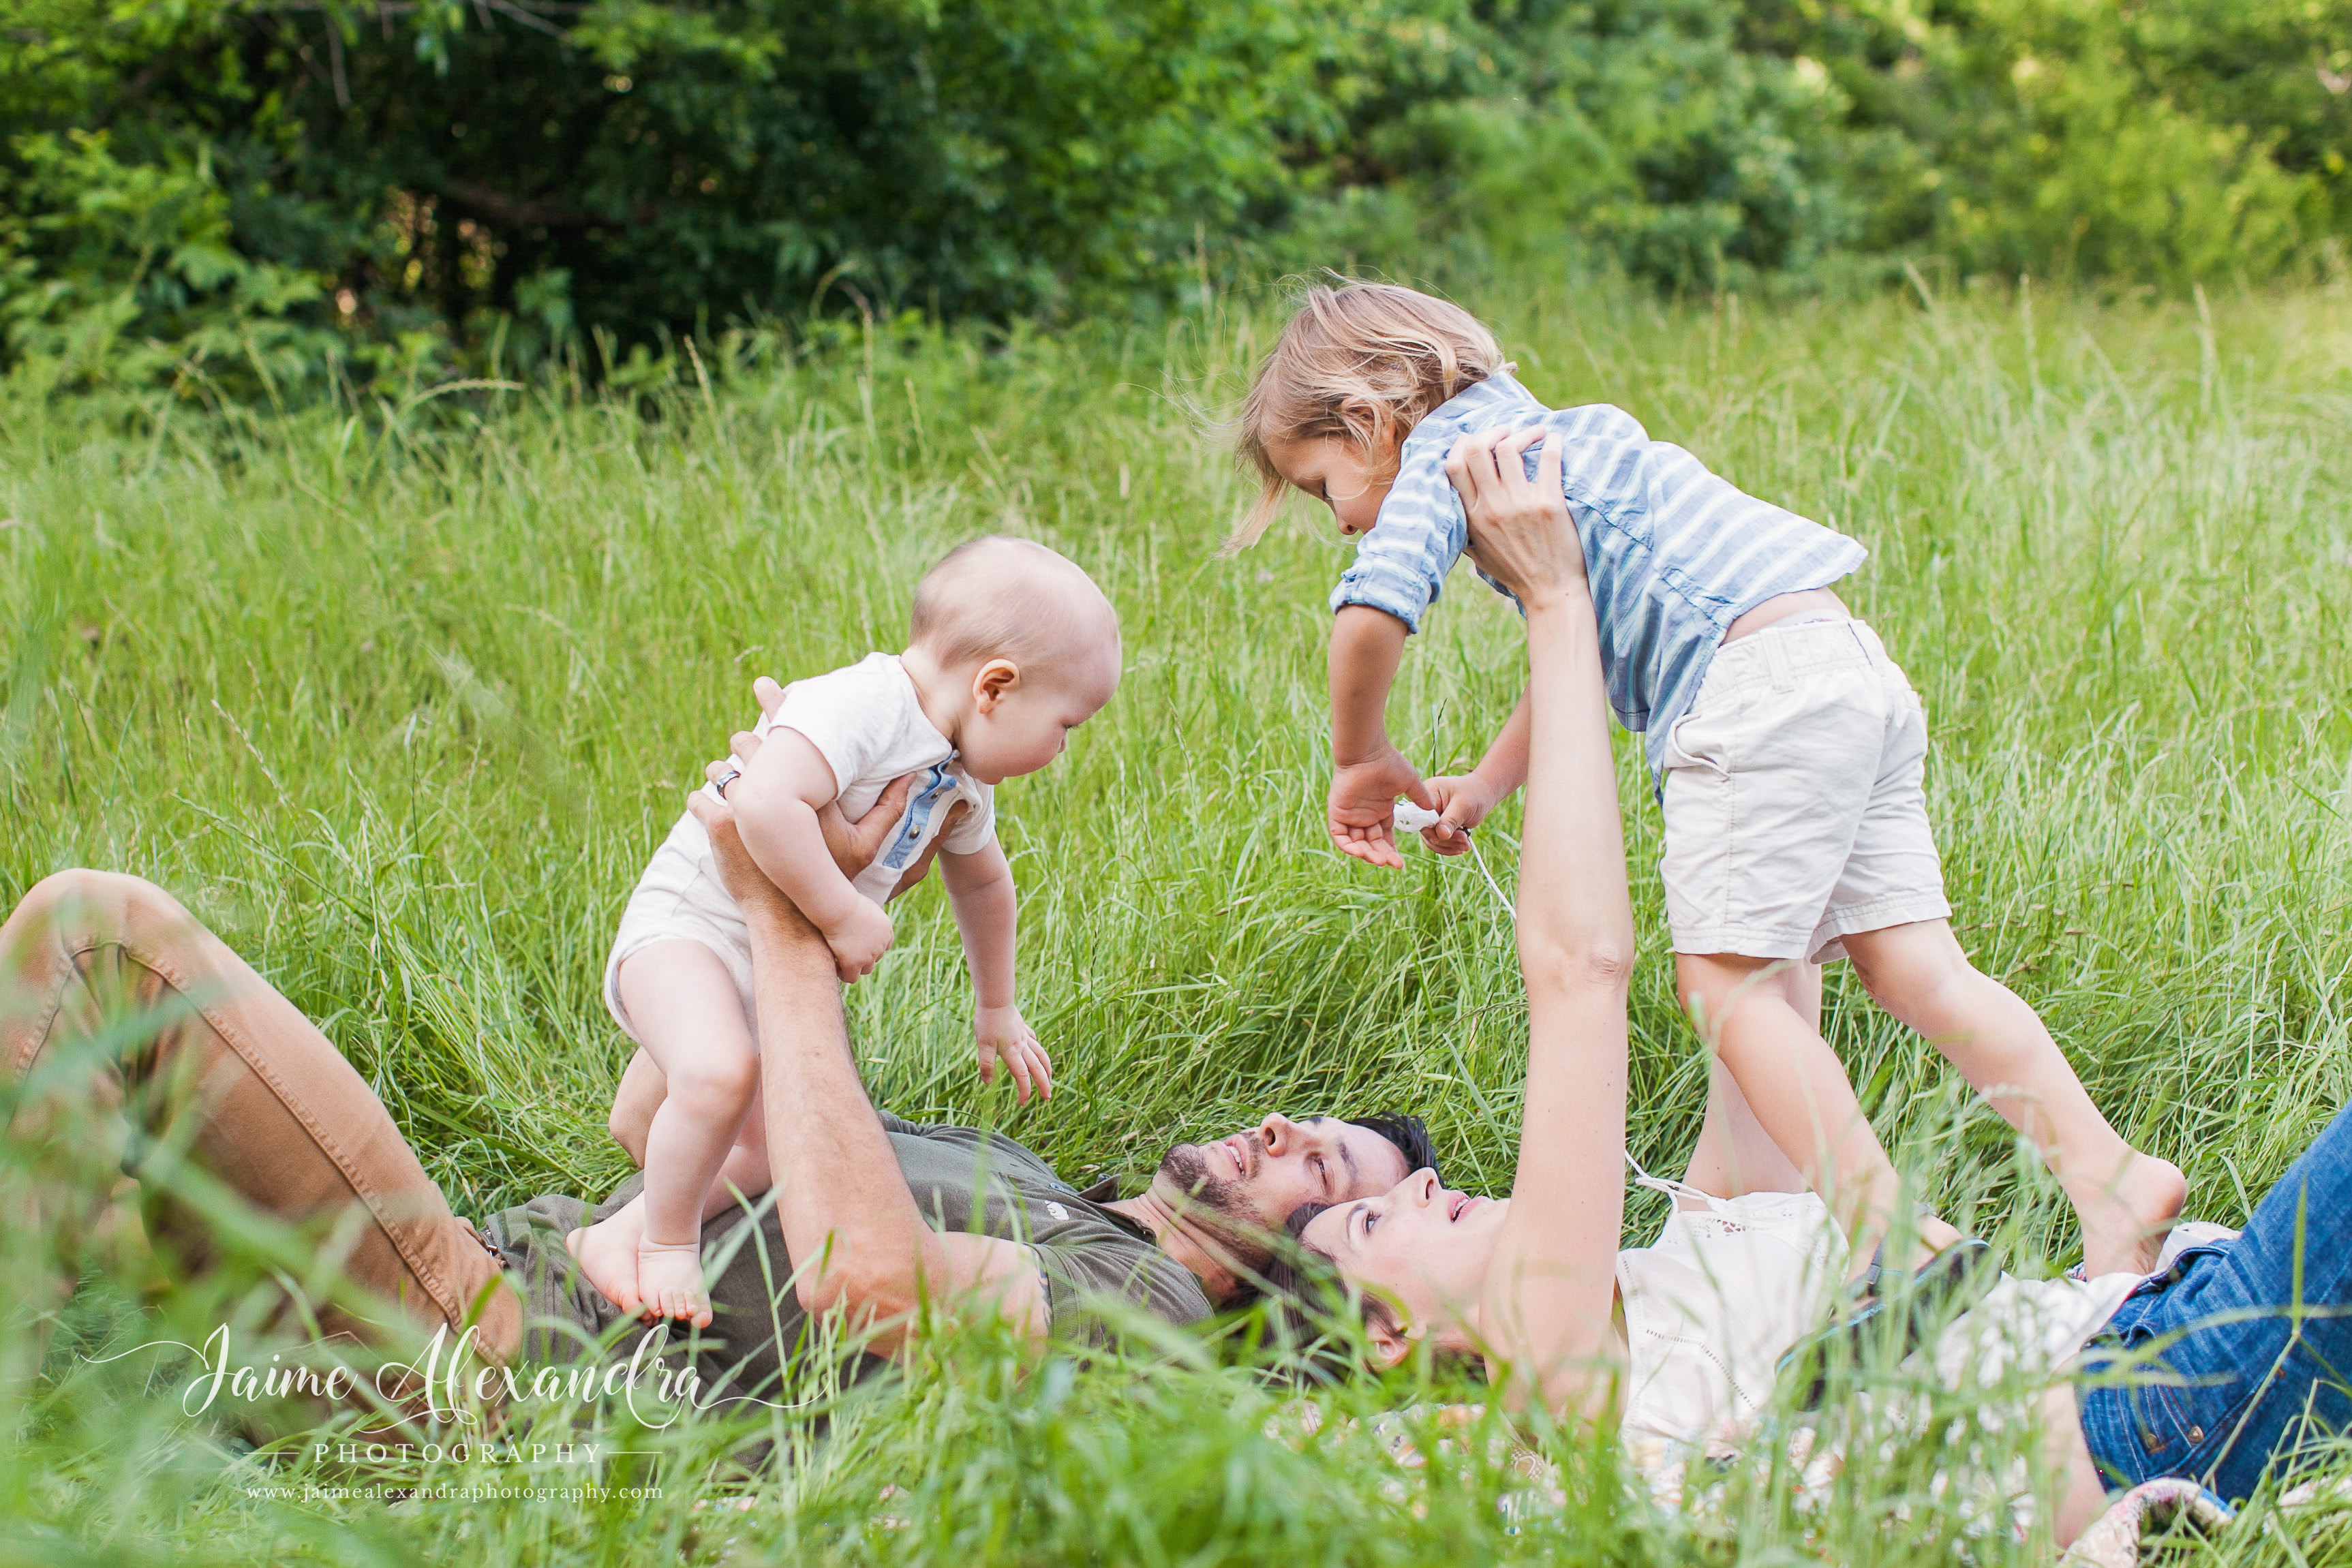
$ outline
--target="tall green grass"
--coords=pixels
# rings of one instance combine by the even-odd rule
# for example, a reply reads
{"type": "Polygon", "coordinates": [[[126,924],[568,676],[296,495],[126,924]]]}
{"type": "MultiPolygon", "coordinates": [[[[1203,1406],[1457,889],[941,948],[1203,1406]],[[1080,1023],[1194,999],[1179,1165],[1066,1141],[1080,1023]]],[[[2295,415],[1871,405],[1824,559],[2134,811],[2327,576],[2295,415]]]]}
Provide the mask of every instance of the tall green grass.
{"type": "MultiPolygon", "coordinates": [[[[1003,833],[1023,889],[1022,1000],[1057,1061],[1056,1099],[1024,1112],[975,1082],[956,936],[935,888],[901,906],[898,948],[852,999],[854,1036],[877,1100],[907,1114],[1004,1123],[1075,1179],[1144,1174],[1168,1142],[1281,1110],[1421,1110],[1461,1186],[1502,1191],[1511,1174],[1524,1024],[1507,922],[1468,865],[1416,854],[1394,875],[1339,860],[1322,840],[1324,597],[1346,548],[1306,524],[1234,560],[1213,554],[1243,489],[1202,411],[1222,407],[1277,318],[1237,300],[1161,337],[884,337],[826,353],[768,355],[627,403],[556,388],[210,424],[178,413],[99,427],[67,407],[11,407],[0,440],[0,600],[12,636],[0,719],[0,901],[67,864],[137,871],[176,892],[320,1023],[382,1094],[462,1214],[556,1190],[598,1194],[628,1168],[602,1129],[625,1045],[596,998],[604,949],[634,877],[767,673],[787,681],[900,643],[912,580],[949,544],[991,528],[1034,534],[1087,564],[1125,617],[1128,669],[1118,696],[1052,770],[1003,789],[1003,833]]],[[[2013,291],[1758,308],[1532,288],[1475,300],[1549,402],[1615,401],[1748,489],[1856,535],[1873,559],[1846,589],[1926,695],[1935,738],[1930,796],[1962,940],[2043,1013],[2117,1127],[2188,1170],[2196,1213],[2233,1221],[2347,1098],[2352,560],[2352,298],[2341,292],[2121,305],[2013,291]]],[[[921,1369],[796,1427],[780,1463],[737,1470],[728,1431],[671,1439],[659,1504],[299,1502],[247,1497],[267,1459],[72,1361],[71,1350],[133,1332],[128,1295],[91,1291],[16,1414],[4,1506],[26,1523],[0,1558],[1031,1561],[1947,1560],[1966,1520],[1903,1460],[1857,1467],[1829,1517],[1737,1484],[1714,1524],[1664,1520],[1626,1500],[1585,1444],[1562,1437],[1564,1501],[1499,1508],[1517,1480],[1476,1444],[1410,1476],[1362,1436],[1299,1447],[1267,1436],[1273,1393],[1199,1352],[1011,1378],[1001,1356],[921,1369]]],[[[2071,1260],[2063,1201],[1954,1075],[1832,969],[1829,1027],[1882,1131],[1927,1193],[2033,1273],[2071,1260]]],[[[1473,760],[1522,679],[1517,621],[1465,575],[1412,644],[1391,726],[1428,772],[1473,760]]],[[[1670,999],[1648,784],[1630,739],[1619,748],[1644,960],[1634,994],[1633,1154],[1672,1168],[1695,1135],[1705,1062],[1670,999]]],[[[2230,1538],[2221,1558],[2285,1562],[2343,1539],[2312,1520],[2230,1538]]],[[[1373,1386],[1331,1396],[1362,1412],[1428,1392],[1373,1386]]],[[[1516,806],[1486,834],[1507,887],[1516,806]]],[[[2038,1547],[1992,1535],[1968,1551],[2029,1561],[2038,1547]]],[[[1638,1240],[1661,1213],[1646,1195],[1629,1208],[1638,1240]]]]}

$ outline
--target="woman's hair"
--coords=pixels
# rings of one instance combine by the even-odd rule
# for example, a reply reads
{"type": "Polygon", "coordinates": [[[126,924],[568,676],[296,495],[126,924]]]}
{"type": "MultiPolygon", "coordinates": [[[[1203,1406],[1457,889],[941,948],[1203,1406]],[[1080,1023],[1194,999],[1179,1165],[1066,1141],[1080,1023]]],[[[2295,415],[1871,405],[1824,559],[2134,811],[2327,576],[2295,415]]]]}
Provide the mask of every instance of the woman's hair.
{"type": "Polygon", "coordinates": [[[1467,387],[1509,368],[1494,336],[1468,312],[1446,301],[1395,285],[1353,282],[1309,287],[1261,367],[1241,409],[1239,453],[1261,477],[1260,496],[1224,545],[1228,554],[1257,542],[1278,511],[1286,486],[1270,460],[1270,443],[1338,436],[1356,447],[1375,467],[1393,462],[1396,450],[1415,423],[1467,387]]]}

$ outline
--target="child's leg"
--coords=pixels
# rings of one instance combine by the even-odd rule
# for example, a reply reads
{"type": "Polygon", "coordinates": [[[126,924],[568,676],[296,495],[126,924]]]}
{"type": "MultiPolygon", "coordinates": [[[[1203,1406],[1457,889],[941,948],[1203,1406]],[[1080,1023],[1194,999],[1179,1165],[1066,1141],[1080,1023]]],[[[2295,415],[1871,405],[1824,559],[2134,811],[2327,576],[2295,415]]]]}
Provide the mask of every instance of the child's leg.
{"type": "MultiPolygon", "coordinates": [[[[645,1237],[646,1197],[643,1192],[604,1220],[576,1233],[573,1249],[593,1282],[632,1316],[647,1303],[635,1298],[626,1301],[597,1278],[597,1268],[611,1271],[614,1288],[641,1291],[637,1274],[637,1254],[645,1237]]],[[[745,1134],[731,1146],[700,1207],[698,1228],[738,1202],[737,1192],[754,1201],[772,1185],[763,1133],[753,1134],[761,1108],[756,1096],[745,1121],[745,1134]]]]}
{"type": "Polygon", "coordinates": [[[1974,969],[1945,921],[1937,918],[1845,936],[1844,945],[1864,986],[1885,1010],[1930,1040],[2045,1157],[2081,1218],[2088,1272],[2140,1271],[2153,1266],[2165,1229],[2179,1217],[2186,1189],[2182,1174],[2170,1163],[2136,1152],[2105,1120],[2037,1013],[2006,987],[1974,969]]]}
{"type": "MultiPolygon", "coordinates": [[[[1861,1110],[1841,1061],[1818,1031],[1818,982],[1803,983],[1795,972],[1809,967],[1791,961],[1677,953],[1678,990],[1753,1118],[1811,1187],[1822,1193],[1851,1239],[1856,1270],[1866,1266],[1893,1227],[1901,1193],[1898,1174],[1861,1110]]],[[[1933,1249],[1946,1244],[1958,1234],[1938,1220],[1920,1227],[1920,1239],[1933,1249]]],[[[1709,1119],[1728,1133],[1727,1117],[1711,1105],[1709,1119]]]]}
{"type": "MultiPolygon", "coordinates": [[[[1869,907],[1844,896],[1858,847],[1864,847],[1891,768],[1908,770],[1921,839],[1926,826],[1916,782],[1926,743],[1915,700],[1866,628],[1844,622],[1769,628],[1722,644],[1692,706],[1669,730],[1662,792],[1665,833],[1661,867],[1680,992],[1760,1127],[1844,1223],[1861,1269],[1895,1223],[1900,1188],[1892,1163],[1863,1115],[1842,1063],[1818,1031],[1818,989],[1802,957],[1824,951],[1823,919],[1843,906],[1869,907]]],[[[1931,845],[1913,883],[1874,891],[1945,909],[1931,845]]],[[[1920,1236],[1932,1245],[1950,1228],[1931,1225],[1920,1236]]]]}
{"type": "Polygon", "coordinates": [[[574,1236],[572,1249],[592,1281],[625,1312],[646,1311],[706,1325],[712,1321],[701,1273],[699,1234],[705,1197],[734,1143],[757,1082],[757,1050],[733,980],[717,955],[697,941],[676,939],[650,944],[623,963],[617,978],[622,1000],[643,1044],[665,1073],[667,1092],[646,1133],[644,1199],[640,1218],[626,1222],[619,1214],[574,1236]],[[633,1260],[623,1253],[631,1228],[638,1228],[633,1260]]]}

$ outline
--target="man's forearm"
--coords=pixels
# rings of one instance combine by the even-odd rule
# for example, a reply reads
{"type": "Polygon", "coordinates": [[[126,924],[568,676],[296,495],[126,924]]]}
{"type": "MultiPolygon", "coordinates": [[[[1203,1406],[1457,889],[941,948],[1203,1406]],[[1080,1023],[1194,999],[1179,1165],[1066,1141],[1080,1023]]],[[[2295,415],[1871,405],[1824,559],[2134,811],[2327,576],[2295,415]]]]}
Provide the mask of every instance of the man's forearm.
{"type": "Polygon", "coordinates": [[[834,961],[821,934],[780,896],[744,907],[752,959],[767,1139],[786,1247],[795,1268],[811,1268],[822,1258],[836,1271],[853,1260],[862,1274],[901,1269],[911,1284],[921,1218],[860,1078],[849,1045],[834,961]]]}
{"type": "Polygon", "coordinates": [[[1381,753],[1389,744],[1385,730],[1385,706],[1400,665],[1408,632],[1402,622],[1384,612],[1361,605],[1344,605],[1335,615],[1328,656],[1334,761],[1344,768],[1381,753]]]}

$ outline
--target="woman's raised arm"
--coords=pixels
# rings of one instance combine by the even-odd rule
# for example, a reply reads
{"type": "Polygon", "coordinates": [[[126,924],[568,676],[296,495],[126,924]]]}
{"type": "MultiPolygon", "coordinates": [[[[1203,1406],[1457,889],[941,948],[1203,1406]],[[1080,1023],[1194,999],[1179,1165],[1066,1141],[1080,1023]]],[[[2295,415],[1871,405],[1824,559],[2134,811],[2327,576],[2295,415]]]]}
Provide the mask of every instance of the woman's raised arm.
{"type": "Polygon", "coordinates": [[[1494,1371],[1513,1404],[1533,1397],[1555,1412],[1607,1415],[1622,1358],[1612,1325],[1615,1260],[1623,1216],[1628,988],[1634,942],[1603,677],[1581,543],[1563,500],[1558,440],[1547,443],[1530,482],[1522,454],[1546,433],[1538,428],[1465,437],[1447,468],[1464,499],[1475,559],[1518,596],[1527,612],[1531,737],[1518,895],[1518,949],[1529,1009],[1529,1045],[1520,1148],[1510,1206],[1484,1287],[1480,1315],[1494,1371]]]}

